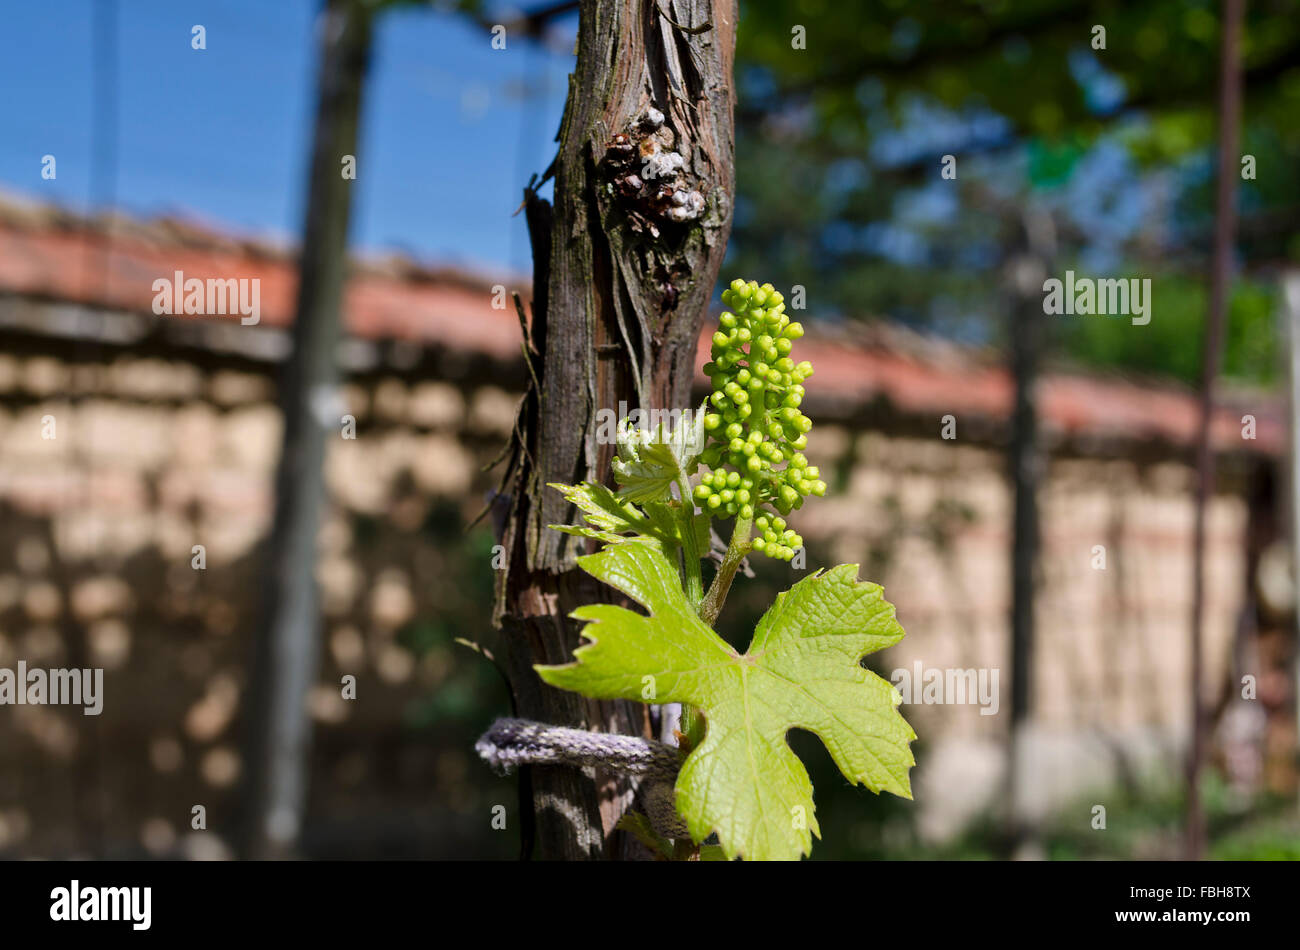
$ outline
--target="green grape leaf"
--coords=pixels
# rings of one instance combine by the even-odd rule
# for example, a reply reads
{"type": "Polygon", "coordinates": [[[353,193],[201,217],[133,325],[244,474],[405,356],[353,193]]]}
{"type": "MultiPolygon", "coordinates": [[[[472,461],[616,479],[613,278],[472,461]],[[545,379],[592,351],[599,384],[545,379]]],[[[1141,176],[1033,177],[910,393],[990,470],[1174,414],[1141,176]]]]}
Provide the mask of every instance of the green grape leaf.
{"type": "MultiPolygon", "coordinates": [[[[550,483],[549,487],[557,489],[582,512],[587,525],[550,525],[552,529],[568,534],[593,538],[608,544],[636,542],[656,544],[671,561],[677,548],[683,545],[682,529],[677,509],[660,502],[645,503],[640,508],[621,498],[605,486],[597,483],[586,482],[576,485],[550,483]]],[[[710,542],[710,519],[697,517],[693,520],[697,541],[696,550],[707,553],[710,542]]]]}
{"type": "Polygon", "coordinates": [[[700,708],[706,719],[706,738],[686,758],[676,783],[676,806],[696,843],[715,832],[727,858],[794,859],[811,851],[811,833],[819,834],[808,773],[785,739],[790,728],[806,729],[820,737],[843,775],[853,783],[911,798],[908,769],[915,763],[908,744],[916,735],[898,712],[901,697],[892,685],[860,665],[863,656],[898,642],[904,633],[879,585],[857,582],[857,565],[843,565],[807,577],[782,594],[758,624],[750,650],[741,656],[696,616],[683,593],[673,564],[650,545],[621,545],[579,559],[579,566],[649,610],[648,616],[608,603],[580,607],[572,616],[587,622],[572,664],[536,667],[545,682],[592,697],[643,700],[649,682],[657,703],[681,702],[700,708]]]}
{"type": "Polygon", "coordinates": [[[702,407],[697,412],[684,411],[670,433],[662,421],[653,432],[631,424],[628,418],[621,420],[618,429],[618,456],[611,462],[615,479],[620,485],[619,496],[634,502],[661,502],[670,498],[670,490],[680,477],[692,475],[698,467],[697,457],[706,445],[704,425],[705,414],[702,407]]]}

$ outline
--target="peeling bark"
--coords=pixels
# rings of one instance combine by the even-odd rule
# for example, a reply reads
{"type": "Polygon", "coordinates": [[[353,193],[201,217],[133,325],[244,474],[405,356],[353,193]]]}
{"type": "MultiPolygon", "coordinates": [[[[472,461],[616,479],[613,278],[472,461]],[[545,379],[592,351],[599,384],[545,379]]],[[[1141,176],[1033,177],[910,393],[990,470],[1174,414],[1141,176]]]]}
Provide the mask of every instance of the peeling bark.
{"type": "MultiPolygon", "coordinates": [[[[529,185],[525,198],[535,266],[532,322],[526,343],[535,382],[521,406],[512,458],[504,483],[509,507],[502,534],[509,566],[498,578],[496,620],[504,632],[506,665],[517,716],[564,725],[651,736],[648,708],[632,702],[595,702],[542,684],[531,666],[569,661],[580,637],[568,614],[581,604],[610,599],[613,593],[575,568],[575,558],[588,551],[588,541],[547,530],[547,525],[575,521],[573,509],[547,483],[607,479],[613,446],[596,444],[597,410],[686,407],[690,394],[696,345],[729,237],[734,192],[733,67],[736,9],[732,0],[583,0],[576,60],[554,165],[555,201],[553,208],[529,185]]],[[[612,830],[634,791],[623,780],[561,768],[535,768],[524,775],[525,853],[544,858],[622,857],[633,852],[612,830]]]]}

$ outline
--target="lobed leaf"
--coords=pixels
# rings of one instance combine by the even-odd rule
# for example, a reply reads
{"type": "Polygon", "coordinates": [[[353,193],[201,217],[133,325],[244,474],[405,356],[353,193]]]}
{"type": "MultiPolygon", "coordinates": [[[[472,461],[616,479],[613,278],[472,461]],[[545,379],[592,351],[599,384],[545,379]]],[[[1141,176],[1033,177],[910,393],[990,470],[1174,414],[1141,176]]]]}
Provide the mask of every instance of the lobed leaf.
{"type": "Polygon", "coordinates": [[[811,834],[819,834],[809,776],[785,738],[792,727],[818,734],[848,781],[911,798],[908,769],[915,763],[908,744],[916,735],[896,710],[902,699],[892,685],[862,666],[863,656],[897,642],[904,634],[879,586],[856,581],[857,565],[845,565],[809,576],[781,595],[758,624],[749,651],[740,655],[697,617],[682,592],[675,567],[657,546],[621,544],[579,559],[579,566],[646,608],[646,615],[607,603],[580,607],[572,616],[587,622],[572,664],[536,667],[545,682],[595,698],[647,699],[647,685],[655,703],[683,702],[702,710],[708,727],[703,741],[686,759],[676,783],[676,806],[696,843],[715,833],[727,858],[794,859],[811,851],[811,834]]]}

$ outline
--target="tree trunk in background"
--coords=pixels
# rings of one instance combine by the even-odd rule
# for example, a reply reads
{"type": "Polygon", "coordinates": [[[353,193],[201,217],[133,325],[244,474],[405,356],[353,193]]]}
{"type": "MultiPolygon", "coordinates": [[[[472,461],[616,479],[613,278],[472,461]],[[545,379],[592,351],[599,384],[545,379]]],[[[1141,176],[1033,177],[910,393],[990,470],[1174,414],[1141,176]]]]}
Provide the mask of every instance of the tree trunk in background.
{"type": "MultiPolygon", "coordinates": [[[[501,626],[516,715],[551,723],[650,736],[647,706],[623,701],[597,702],[544,685],[532,664],[569,662],[580,637],[568,614],[580,604],[609,599],[611,592],[575,568],[575,557],[587,552],[587,541],[547,530],[547,525],[575,521],[575,512],[547,483],[607,479],[614,446],[596,442],[597,412],[688,406],[698,339],[730,232],[734,187],[733,96],[732,75],[736,14],[733,0],[583,0],[577,52],[555,163],[554,207],[527,190],[526,205],[535,266],[529,355],[536,383],[525,398],[505,489],[509,506],[502,537],[509,563],[498,579],[496,619],[501,626]]],[[[557,767],[533,767],[522,776],[524,854],[553,859],[615,857],[624,851],[611,829],[629,803],[631,788],[611,776],[557,767]]]]}
{"type": "Polygon", "coordinates": [[[307,795],[311,725],[307,701],[318,671],[320,622],[315,576],[317,535],[325,492],[323,470],[327,434],[339,432],[343,410],[338,403],[338,347],[352,181],[343,177],[343,155],[355,156],[362,91],[370,47],[370,15],[361,0],[328,0],[318,24],[321,42],[317,112],[307,194],[292,351],[280,379],[280,402],[285,423],[276,485],[276,504],[269,542],[267,584],[257,642],[250,707],[248,776],[243,849],[245,856],[259,858],[289,857],[296,851],[307,795]]]}
{"type": "Polygon", "coordinates": [[[1013,497],[1011,644],[1011,708],[1008,755],[1008,836],[1011,857],[1038,857],[1037,833],[1029,801],[1034,780],[1026,753],[1026,733],[1032,717],[1035,610],[1039,549],[1039,520],[1037,494],[1044,475],[1045,460],[1039,443],[1037,385],[1048,318],[1043,309],[1043,288],[1055,251],[1055,234],[1049,215],[1031,208],[1020,214],[1018,252],[1010,261],[1011,313],[1009,328],[1010,368],[1015,390],[1010,427],[1007,462],[1013,497]]]}
{"type": "Polygon", "coordinates": [[[1287,269],[1281,279],[1283,322],[1288,352],[1286,362],[1288,373],[1289,421],[1288,512],[1290,523],[1291,562],[1294,596],[1292,630],[1295,642],[1292,648],[1292,699],[1297,720],[1297,735],[1300,735],[1300,269],[1287,269]]]}
{"type": "Polygon", "coordinates": [[[1200,796],[1200,775],[1205,755],[1208,727],[1203,695],[1204,669],[1203,631],[1205,606],[1204,571],[1206,533],[1206,508],[1213,495],[1214,463],[1211,440],[1211,418],[1222,343],[1224,316],[1231,279],[1236,190],[1239,171],[1239,127],[1242,83],[1240,55],[1240,39],[1244,0],[1224,0],[1221,23],[1221,61],[1215,219],[1210,298],[1204,342],[1197,448],[1193,564],[1193,598],[1191,622],[1191,676],[1190,687],[1191,743],[1187,764],[1186,859],[1197,860],[1203,856],[1207,831],[1200,796]]]}

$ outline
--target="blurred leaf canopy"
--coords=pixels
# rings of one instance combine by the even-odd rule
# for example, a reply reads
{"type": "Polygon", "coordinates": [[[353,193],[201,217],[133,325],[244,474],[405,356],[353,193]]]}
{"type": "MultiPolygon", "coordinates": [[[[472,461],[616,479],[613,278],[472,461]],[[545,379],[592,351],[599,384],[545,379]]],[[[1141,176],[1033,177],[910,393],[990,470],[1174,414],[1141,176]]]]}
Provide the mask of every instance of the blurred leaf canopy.
{"type": "MultiPolygon", "coordinates": [[[[1082,2],[1075,0],[972,0],[919,4],[896,0],[843,4],[819,0],[751,0],[742,4],[738,54],[738,201],[731,270],[779,275],[774,283],[805,285],[814,316],[896,319],[965,339],[998,341],[1004,329],[999,273],[1012,239],[1015,211],[1031,202],[1051,211],[1060,241],[1056,268],[1103,276],[1150,276],[1155,286],[1154,320],[1138,330],[1122,319],[1079,318],[1057,325],[1065,353],[1082,362],[1193,380],[1198,372],[1212,208],[1216,95],[1219,67],[1219,4],[1206,1],[1082,2]],[[941,177],[944,156],[951,156],[956,180],[941,177]]],[[[1255,156],[1256,178],[1239,182],[1241,278],[1233,298],[1224,370],[1230,376],[1266,382],[1274,373],[1272,273],[1300,253],[1293,221],[1299,204],[1300,128],[1289,118],[1300,112],[1300,21],[1291,2],[1250,2],[1242,49],[1245,98],[1243,152],[1255,156]]]]}

